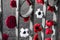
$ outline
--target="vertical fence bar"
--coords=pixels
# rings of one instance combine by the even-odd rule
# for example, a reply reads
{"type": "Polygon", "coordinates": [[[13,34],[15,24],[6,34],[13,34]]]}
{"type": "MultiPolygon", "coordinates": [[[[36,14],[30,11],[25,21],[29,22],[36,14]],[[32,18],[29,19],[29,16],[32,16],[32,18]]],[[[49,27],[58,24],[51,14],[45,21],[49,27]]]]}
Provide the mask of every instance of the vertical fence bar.
{"type": "Polygon", "coordinates": [[[18,0],[16,0],[17,5],[16,12],[16,18],[17,28],[15,28],[16,30],[15,29],[16,33],[16,40],[18,40],[18,0]]]}
{"type": "MultiPolygon", "coordinates": [[[[52,26],[53,34],[51,35],[51,39],[54,40],[58,40],[57,37],[57,30],[58,26],[57,28],[58,25],[59,24],[55,25],[52,26]]],[[[56,24],[58,21],[57,22],[58,18],[58,8],[57,4],[55,5],[54,5],[56,9],[56,12],[53,12],[53,20],[55,23],[56,24]]],[[[58,1],[59,0],[57,0],[57,1],[58,1]]]]}
{"type": "Polygon", "coordinates": [[[59,11],[59,0],[57,0],[57,2],[56,6],[55,6],[57,10],[56,11],[53,15],[53,22],[54,20],[57,24],[58,25],[54,25],[55,32],[52,36],[53,39],[51,40],[60,40],[58,39],[59,33],[58,31],[60,30],[58,30],[60,25],[59,22],[59,14],[60,16],[59,11]],[[55,34],[55,35],[54,36],[54,34],[55,34]]]}
{"type": "Polygon", "coordinates": [[[2,36],[3,32],[3,0],[1,0],[1,10],[0,19],[1,17],[0,21],[1,25],[0,26],[1,36],[1,40],[3,40],[2,36]]]}
{"type": "MultiPolygon", "coordinates": [[[[54,25],[52,26],[53,34],[51,36],[51,40],[54,40],[56,29],[54,25]]],[[[53,13],[53,21],[55,21],[56,23],[57,19],[56,21],[57,18],[55,13],[53,13]]],[[[55,40],[56,40],[56,39],[55,38],[55,40]]]]}
{"type": "Polygon", "coordinates": [[[58,8],[57,12],[58,10],[57,15],[57,22],[56,33],[56,40],[60,40],[58,38],[59,33],[58,35],[59,30],[58,32],[59,24],[59,20],[60,22],[59,17],[60,19],[59,15],[60,13],[59,12],[60,8],[59,10],[60,6],[59,8],[60,4],[60,1],[58,0],[57,4],[58,8]]]}
{"type": "Polygon", "coordinates": [[[60,19],[60,1],[58,0],[57,3],[58,10],[57,11],[57,23],[55,35],[55,39],[58,40],[59,40],[59,30],[58,30],[60,25],[59,20],[60,22],[59,17],[60,19]]]}
{"type": "Polygon", "coordinates": [[[46,22],[47,10],[47,2],[49,1],[45,0],[43,1],[45,2],[43,6],[43,10],[45,18],[42,18],[42,23],[43,31],[41,32],[42,40],[45,40],[45,34],[46,22]]]}
{"type": "Polygon", "coordinates": [[[16,33],[16,40],[19,40],[19,21],[20,23],[19,19],[20,20],[19,16],[20,12],[20,0],[16,0],[17,4],[16,13],[16,20],[17,24],[16,33]]]}
{"type": "MultiPolygon", "coordinates": [[[[34,34],[33,28],[34,22],[34,14],[35,4],[35,0],[31,0],[32,4],[33,11],[32,12],[30,19],[30,30],[33,31],[34,34]]],[[[33,37],[29,36],[29,40],[33,40],[33,37]]]]}
{"type": "Polygon", "coordinates": [[[20,37],[19,32],[19,27],[20,17],[19,13],[20,14],[21,7],[21,3],[20,2],[22,1],[19,0],[18,5],[18,40],[19,40],[19,35],[20,37]]]}

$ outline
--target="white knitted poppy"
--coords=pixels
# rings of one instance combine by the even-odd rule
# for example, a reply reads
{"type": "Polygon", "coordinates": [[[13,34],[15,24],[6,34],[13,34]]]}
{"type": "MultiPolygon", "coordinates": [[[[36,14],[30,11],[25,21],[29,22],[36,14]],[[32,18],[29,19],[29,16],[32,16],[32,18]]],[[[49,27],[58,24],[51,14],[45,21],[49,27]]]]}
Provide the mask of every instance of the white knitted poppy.
{"type": "Polygon", "coordinates": [[[21,37],[25,37],[29,36],[28,29],[29,28],[23,29],[25,28],[21,28],[20,31],[20,35],[21,37]]]}
{"type": "Polygon", "coordinates": [[[40,8],[38,9],[37,10],[35,13],[37,16],[37,18],[42,18],[43,16],[43,11],[40,10],[40,8]]]}

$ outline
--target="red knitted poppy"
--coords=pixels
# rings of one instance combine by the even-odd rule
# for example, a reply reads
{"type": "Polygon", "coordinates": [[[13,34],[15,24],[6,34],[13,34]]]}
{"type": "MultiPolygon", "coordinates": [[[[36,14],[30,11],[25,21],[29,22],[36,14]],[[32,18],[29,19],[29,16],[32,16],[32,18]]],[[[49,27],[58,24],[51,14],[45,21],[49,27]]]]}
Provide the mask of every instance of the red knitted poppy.
{"type": "Polygon", "coordinates": [[[39,26],[41,25],[37,23],[37,24],[34,25],[34,32],[38,32],[42,30],[43,29],[39,26]]]}
{"type": "Polygon", "coordinates": [[[53,32],[53,30],[49,28],[47,28],[45,32],[47,35],[50,34],[54,33],[53,32]]]}
{"type": "Polygon", "coordinates": [[[13,8],[17,7],[16,0],[13,0],[10,2],[10,6],[13,8]]]}
{"type": "Polygon", "coordinates": [[[8,37],[10,37],[6,34],[2,34],[2,36],[3,40],[8,40],[8,37]]]}
{"type": "Polygon", "coordinates": [[[45,40],[51,40],[51,38],[45,38],[45,40]]]}
{"type": "Polygon", "coordinates": [[[44,4],[44,0],[36,0],[38,4],[39,3],[43,5],[44,4]]]}
{"type": "Polygon", "coordinates": [[[16,24],[16,17],[14,16],[8,16],[8,17],[5,22],[8,28],[15,28],[16,24]]]}
{"type": "Polygon", "coordinates": [[[47,8],[48,11],[53,12],[54,12],[55,9],[56,8],[49,5],[47,8]]]}
{"type": "Polygon", "coordinates": [[[30,17],[26,17],[28,18],[24,18],[24,22],[27,22],[28,21],[30,17]]]}
{"type": "Polygon", "coordinates": [[[39,40],[38,35],[39,34],[35,34],[33,38],[33,40],[39,40]]]}
{"type": "Polygon", "coordinates": [[[52,27],[53,24],[54,26],[54,22],[50,20],[46,20],[46,24],[48,27],[52,27]]]}

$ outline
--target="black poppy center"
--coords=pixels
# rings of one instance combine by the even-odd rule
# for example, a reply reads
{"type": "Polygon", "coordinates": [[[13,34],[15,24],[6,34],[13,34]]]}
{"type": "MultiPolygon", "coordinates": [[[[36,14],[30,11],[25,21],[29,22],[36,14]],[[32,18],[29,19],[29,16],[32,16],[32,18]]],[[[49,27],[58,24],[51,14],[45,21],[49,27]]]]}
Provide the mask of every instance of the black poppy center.
{"type": "Polygon", "coordinates": [[[38,30],[39,28],[37,25],[36,29],[38,30]]]}
{"type": "Polygon", "coordinates": [[[39,12],[38,15],[41,15],[41,12],[39,12]]]}
{"type": "Polygon", "coordinates": [[[26,34],[26,31],[24,31],[23,34],[26,34]]]}

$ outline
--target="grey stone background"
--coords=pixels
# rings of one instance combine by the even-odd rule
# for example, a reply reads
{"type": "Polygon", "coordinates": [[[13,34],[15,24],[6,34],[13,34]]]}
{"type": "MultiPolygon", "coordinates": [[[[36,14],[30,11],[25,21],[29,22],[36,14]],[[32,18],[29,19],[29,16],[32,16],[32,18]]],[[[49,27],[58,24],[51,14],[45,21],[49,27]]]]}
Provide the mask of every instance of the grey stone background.
{"type": "MultiPolygon", "coordinates": [[[[5,21],[8,16],[13,15],[15,16],[16,13],[15,12],[16,11],[15,8],[14,9],[10,7],[10,2],[11,0],[3,0],[3,33],[6,33],[9,34],[9,39],[8,40],[16,40],[16,35],[15,35],[15,28],[14,29],[9,29],[9,28],[7,28],[6,24],[5,24],[5,21]]],[[[29,24],[29,21],[27,23],[24,23],[23,18],[20,17],[20,29],[21,27],[24,27],[24,28],[29,28],[30,24],[29,24]]],[[[28,5],[26,2],[22,5],[22,7],[21,7],[21,13],[24,14],[27,12],[28,8],[30,7],[28,5]]],[[[34,25],[35,23],[40,23],[41,24],[42,20],[41,19],[37,19],[36,15],[34,14],[34,25]]],[[[43,10],[43,6],[41,6],[40,4],[35,3],[35,12],[38,8],[41,8],[41,10],[43,10]]],[[[52,19],[53,13],[47,12],[47,20],[52,19]]],[[[27,39],[24,38],[24,39],[23,38],[19,38],[23,40],[28,40],[28,38],[27,39]]],[[[46,36],[46,37],[50,37],[50,35],[46,36]]],[[[23,2],[24,0],[21,0],[23,2]]],[[[60,21],[59,21],[59,24],[60,24],[60,21]]],[[[60,8],[60,5],[59,8],[60,8]]],[[[57,28],[60,29],[60,28],[57,28]]],[[[60,15],[60,14],[59,14],[60,15]]],[[[60,20],[60,19],[59,19],[60,20]]],[[[60,25],[59,25],[60,26],[60,25]]],[[[58,30],[57,30],[58,31],[58,30]]],[[[59,34],[60,34],[60,33],[59,34]]]]}

